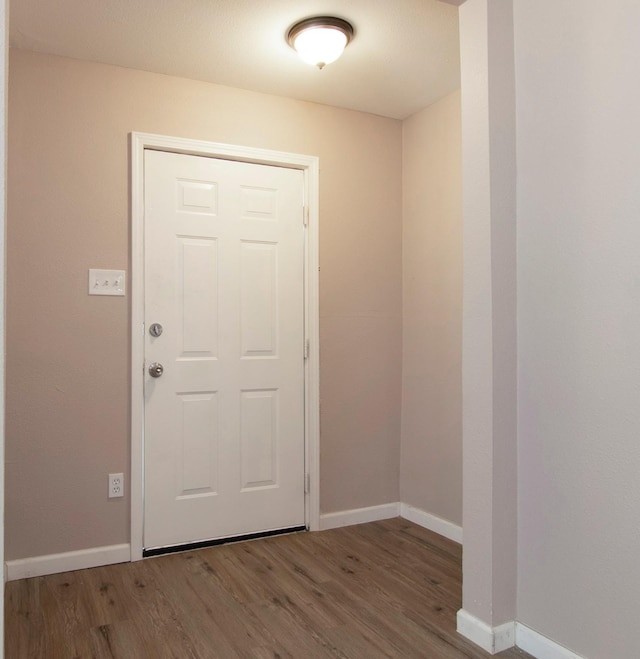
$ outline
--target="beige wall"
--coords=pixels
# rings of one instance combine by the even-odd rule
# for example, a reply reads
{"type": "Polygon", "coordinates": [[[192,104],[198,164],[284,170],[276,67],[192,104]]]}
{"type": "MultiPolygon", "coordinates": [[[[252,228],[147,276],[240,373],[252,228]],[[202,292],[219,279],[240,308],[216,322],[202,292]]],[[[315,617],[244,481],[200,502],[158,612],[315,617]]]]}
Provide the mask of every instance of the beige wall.
{"type": "Polygon", "coordinates": [[[461,390],[462,258],[460,93],[456,92],[407,119],[403,125],[403,377],[400,500],[459,525],[462,521],[462,394],[461,390]]]}
{"type": "MultiPolygon", "coordinates": [[[[4,441],[5,385],[5,240],[6,214],[7,114],[8,50],[8,0],[0,0],[0,37],[0,565],[4,565],[4,537],[5,533],[4,510],[4,474],[5,470],[4,449],[5,445],[4,441]]],[[[4,601],[0,601],[0,659],[4,658],[4,601]]]]}
{"type": "Polygon", "coordinates": [[[638,82],[640,3],[634,0],[603,3],[596,0],[520,0],[514,3],[517,84],[518,198],[518,464],[518,620],[578,654],[591,659],[639,657],[640,529],[640,257],[640,184],[640,89],[638,82]]]}
{"type": "Polygon", "coordinates": [[[517,617],[517,642],[538,656],[581,656],[597,659],[638,657],[637,636],[640,540],[639,347],[640,190],[636,180],[640,164],[640,89],[629,82],[638,74],[640,5],[634,0],[605,4],[596,0],[466,0],[460,11],[463,102],[464,250],[464,524],[464,607],[485,624],[474,628],[476,640],[510,640],[504,627],[493,639],[486,627],[517,617]],[[517,317],[517,388],[511,384],[513,347],[512,318],[517,317]],[[468,373],[487,376],[476,389],[466,387],[468,373]],[[513,504],[517,506],[517,535],[513,528],[513,504]],[[517,169],[516,213],[512,184],[517,169]],[[510,472],[517,463],[517,484],[510,472]],[[517,432],[511,432],[517,411],[517,432]]]}
{"type": "Polygon", "coordinates": [[[10,59],[7,359],[6,536],[7,560],[129,541],[129,500],[107,500],[107,472],[129,470],[129,298],[89,297],[86,292],[88,267],[129,268],[129,176],[128,133],[141,131],[316,155],[320,156],[321,478],[321,508],[325,512],[398,501],[401,366],[401,123],[390,119],[165,76],[18,51],[10,59]]]}
{"type": "Polygon", "coordinates": [[[459,617],[459,630],[468,635],[469,629],[479,631],[473,620],[494,627],[515,619],[517,578],[517,420],[516,416],[517,360],[516,242],[515,91],[512,0],[468,0],[460,7],[459,18],[461,47],[463,187],[463,331],[462,350],[463,372],[463,517],[464,539],[463,568],[463,611],[459,617]]]}

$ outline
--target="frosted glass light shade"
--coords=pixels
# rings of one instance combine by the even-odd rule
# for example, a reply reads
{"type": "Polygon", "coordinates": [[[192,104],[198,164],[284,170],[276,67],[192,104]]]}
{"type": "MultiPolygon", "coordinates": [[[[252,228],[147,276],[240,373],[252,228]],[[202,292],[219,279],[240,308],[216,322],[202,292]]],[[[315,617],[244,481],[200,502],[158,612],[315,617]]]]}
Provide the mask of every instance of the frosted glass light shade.
{"type": "Polygon", "coordinates": [[[293,26],[288,32],[288,42],[298,53],[302,60],[321,69],[326,65],[338,59],[353,36],[353,28],[349,23],[341,19],[326,17],[307,19],[293,26]]]}
{"type": "Polygon", "coordinates": [[[347,43],[347,39],[345,34],[335,28],[330,28],[318,27],[316,28],[310,28],[300,33],[294,40],[294,47],[303,61],[321,68],[325,65],[335,61],[340,57],[347,43]]]}

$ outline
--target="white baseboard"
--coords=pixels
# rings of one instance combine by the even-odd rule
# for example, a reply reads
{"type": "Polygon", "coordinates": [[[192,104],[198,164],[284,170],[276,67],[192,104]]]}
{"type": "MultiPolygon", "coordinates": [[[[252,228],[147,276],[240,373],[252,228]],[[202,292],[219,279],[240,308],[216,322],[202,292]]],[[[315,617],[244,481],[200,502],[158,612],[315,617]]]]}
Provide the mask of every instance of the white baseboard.
{"type": "Polygon", "coordinates": [[[584,658],[524,625],[518,622],[511,622],[492,628],[466,611],[462,609],[457,612],[457,632],[491,654],[495,654],[515,645],[538,659],[584,659],[584,658]]]}
{"type": "MultiPolygon", "coordinates": [[[[129,543],[89,549],[8,561],[4,564],[7,581],[40,576],[130,561],[131,552],[129,543]]],[[[325,514],[320,515],[320,530],[325,530],[358,524],[389,519],[400,516],[457,542],[462,542],[462,529],[454,524],[407,504],[394,502],[386,504],[325,514]]]]}
{"type": "Polygon", "coordinates": [[[520,648],[538,659],[584,659],[583,657],[571,651],[524,625],[520,623],[516,623],[516,645],[520,648]]]}
{"type": "Polygon", "coordinates": [[[130,561],[130,544],[119,544],[69,552],[8,561],[5,564],[5,572],[8,581],[76,570],[130,561]]]}
{"type": "Polygon", "coordinates": [[[320,514],[320,530],[325,530],[358,524],[389,519],[399,516],[400,512],[400,504],[396,502],[363,508],[355,509],[324,514],[320,514]]]}
{"type": "Polygon", "coordinates": [[[400,516],[423,527],[458,543],[462,545],[463,539],[463,528],[451,522],[426,512],[408,504],[400,503],[400,516]]]}
{"type": "Polygon", "coordinates": [[[462,608],[457,614],[457,631],[490,654],[495,654],[514,646],[516,642],[515,626],[515,622],[508,622],[493,628],[469,613],[462,608]]]}
{"type": "Polygon", "coordinates": [[[324,530],[392,518],[399,516],[456,542],[462,543],[463,535],[462,527],[408,504],[397,502],[387,504],[324,514],[320,514],[320,530],[324,530]]]}

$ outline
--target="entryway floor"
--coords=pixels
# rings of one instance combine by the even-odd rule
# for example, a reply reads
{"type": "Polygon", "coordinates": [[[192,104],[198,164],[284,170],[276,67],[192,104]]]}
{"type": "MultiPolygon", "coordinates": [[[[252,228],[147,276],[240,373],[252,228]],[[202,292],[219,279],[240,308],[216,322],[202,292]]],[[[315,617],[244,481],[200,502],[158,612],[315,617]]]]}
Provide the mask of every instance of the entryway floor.
{"type": "MultiPolygon", "coordinates": [[[[158,557],[141,561],[9,582],[6,586],[6,656],[15,659],[111,658],[118,659],[309,658],[373,659],[383,657],[454,659],[490,657],[455,631],[457,610],[461,607],[461,546],[400,518],[320,532],[293,534],[158,557]]],[[[503,659],[523,659],[531,656],[516,648],[493,656],[503,659]]]]}

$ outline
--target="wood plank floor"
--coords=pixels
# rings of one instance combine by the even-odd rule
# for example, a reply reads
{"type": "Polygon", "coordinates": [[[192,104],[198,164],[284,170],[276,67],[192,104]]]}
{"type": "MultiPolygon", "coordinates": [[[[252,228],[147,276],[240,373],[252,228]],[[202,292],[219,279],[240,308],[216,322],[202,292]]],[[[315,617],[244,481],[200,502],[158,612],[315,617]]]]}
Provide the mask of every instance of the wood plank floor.
{"type": "MultiPolygon", "coordinates": [[[[109,658],[113,659],[312,658],[371,659],[382,657],[453,659],[490,657],[455,632],[456,611],[461,607],[461,546],[404,520],[396,519],[322,532],[289,535],[164,556],[137,562],[10,582],[6,586],[6,659],[109,658]]],[[[530,656],[514,648],[495,656],[506,659],[530,656]]]]}

